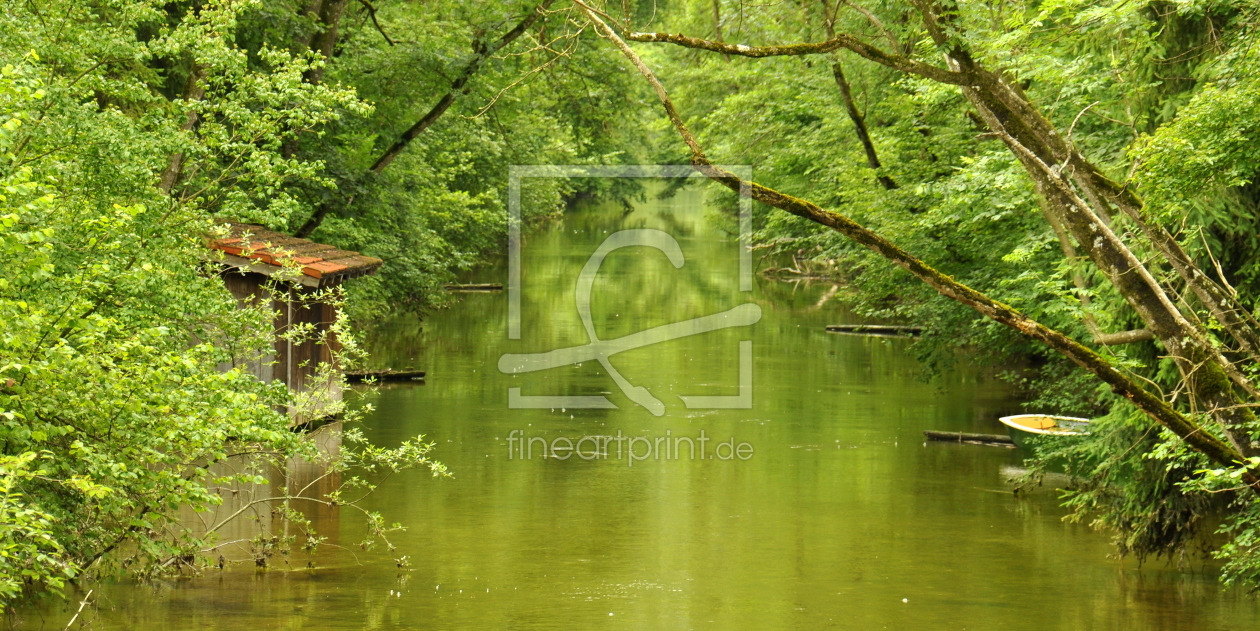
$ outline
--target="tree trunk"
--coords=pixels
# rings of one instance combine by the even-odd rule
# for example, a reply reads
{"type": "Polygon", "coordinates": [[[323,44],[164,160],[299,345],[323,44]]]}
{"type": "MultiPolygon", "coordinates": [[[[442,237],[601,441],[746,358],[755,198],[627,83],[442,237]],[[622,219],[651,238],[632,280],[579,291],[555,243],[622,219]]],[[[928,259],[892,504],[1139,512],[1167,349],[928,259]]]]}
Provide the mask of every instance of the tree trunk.
{"type": "MultiPolygon", "coordinates": [[[[171,191],[182,173],[185,156],[183,152],[176,152],[170,158],[167,166],[161,174],[158,187],[163,194],[170,195],[171,191]]],[[[204,97],[205,89],[203,82],[205,74],[200,65],[194,63],[185,86],[183,100],[187,103],[200,100],[204,97]]],[[[185,122],[181,126],[181,130],[187,132],[194,130],[200,121],[197,113],[190,109],[186,116],[185,122]]]]}
{"type": "MultiPolygon", "coordinates": [[[[339,27],[346,6],[350,0],[323,0],[317,10],[318,22],[319,27],[310,39],[309,48],[313,51],[319,53],[326,61],[331,59],[339,39],[339,27]]],[[[312,68],[305,73],[305,80],[309,83],[316,84],[321,83],[326,68],[325,67],[312,68]]]]}
{"type": "Polygon", "coordinates": [[[868,166],[877,172],[876,179],[886,190],[893,190],[899,187],[891,177],[877,173],[882,167],[865,121],[865,118],[857,107],[852,95],[851,88],[843,72],[842,64],[836,60],[832,66],[833,75],[837,85],[840,89],[847,113],[855,128],[856,135],[863,147],[868,166]]]}
{"type": "MultiPolygon", "coordinates": [[[[307,36],[298,39],[300,46],[318,53],[324,58],[325,66],[309,69],[304,74],[304,79],[307,83],[316,84],[321,83],[326,70],[326,65],[331,58],[339,38],[339,25],[349,0],[311,0],[303,14],[315,18],[315,30],[307,36]]],[[[286,141],[281,148],[281,154],[286,158],[291,158],[296,155],[301,140],[296,136],[286,141]]]]}

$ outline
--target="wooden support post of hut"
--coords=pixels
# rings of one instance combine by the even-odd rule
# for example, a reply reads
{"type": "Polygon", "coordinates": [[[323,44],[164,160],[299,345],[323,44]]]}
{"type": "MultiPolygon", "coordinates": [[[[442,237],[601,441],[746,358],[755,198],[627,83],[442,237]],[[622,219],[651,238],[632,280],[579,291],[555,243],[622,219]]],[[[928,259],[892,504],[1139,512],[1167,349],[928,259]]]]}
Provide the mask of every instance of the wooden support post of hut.
{"type": "Polygon", "coordinates": [[[382,263],[380,259],[272,231],[257,225],[229,223],[229,236],[210,241],[210,249],[222,252],[222,276],[230,292],[243,303],[270,300],[277,315],[273,353],[248,362],[249,369],[262,381],[281,380],[293,393],[314,399],[306,412],[290,411],[295,424],[307,423],[329,416],[322,411],[342,399],[340,379],[325,380],[320,377],[321,365],[335,365],[338,344],[331,330],[337,316],[336,307],[322,299],[321,291],[338,285],[348,279],[374,273],[382,263]],[[311,334],[296,342],[286,338],[285,334],[307,324],[311,327],[311,334]]]}

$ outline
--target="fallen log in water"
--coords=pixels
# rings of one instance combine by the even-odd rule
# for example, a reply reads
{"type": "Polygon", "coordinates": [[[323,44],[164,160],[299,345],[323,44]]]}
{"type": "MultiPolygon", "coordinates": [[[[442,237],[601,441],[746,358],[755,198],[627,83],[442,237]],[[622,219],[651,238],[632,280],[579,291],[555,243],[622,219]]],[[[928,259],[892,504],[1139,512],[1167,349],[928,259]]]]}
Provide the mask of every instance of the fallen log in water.
{"type": "Polygon", "coordinates": [[[374,380],[378,382],[393,381],[423,381],[426,374],[425,371],[413,370],[406,370],[398,371],[390,369],[380,370],[348,372],[345,373],[346,381],[352,383],[360,383],[369,380],[374,380]]]}
{"type": "Polygon", "coordinates": [[[1014,448],[1015,444],[1009,436],[1001,435],[967,433],[959,432],[946,432],[930,430],[924,430],[924,434],[927,440],[933,441],[952,442],[1014,448]]]}
{"type": "Polygon", "coordinates": [[[879,336],[918,336],[923,328],[916,326],[889,325],[847,324],[838,324],[836,325],[826,325],[826,331],[834,333],[854,335],[879,336]]]}
{"type": "Polygon", "coordinates": [[[477,292],[500,291],[504,288],[501,283],[482,283],[480,284],[446,284],[442,287],[448,291],[461,292],[477,292]]]}

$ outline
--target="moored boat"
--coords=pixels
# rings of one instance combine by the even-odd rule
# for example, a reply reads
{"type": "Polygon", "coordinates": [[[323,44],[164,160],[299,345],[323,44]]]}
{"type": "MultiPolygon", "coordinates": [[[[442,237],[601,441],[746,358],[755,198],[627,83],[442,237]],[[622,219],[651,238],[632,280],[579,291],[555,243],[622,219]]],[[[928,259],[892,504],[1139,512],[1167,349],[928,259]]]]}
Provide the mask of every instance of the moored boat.
{"type": "Polygon", "coordinates": [[[1003,417],[999,419],[1008,429],[1008,433],[1015,444],[1020,447],[1027,447],[1030,441],[1035,441],[1037,436],[1078,436],[1088,434],[1090,420],[1082,418],[1040,414],[1021,414],[1003,417]]]}

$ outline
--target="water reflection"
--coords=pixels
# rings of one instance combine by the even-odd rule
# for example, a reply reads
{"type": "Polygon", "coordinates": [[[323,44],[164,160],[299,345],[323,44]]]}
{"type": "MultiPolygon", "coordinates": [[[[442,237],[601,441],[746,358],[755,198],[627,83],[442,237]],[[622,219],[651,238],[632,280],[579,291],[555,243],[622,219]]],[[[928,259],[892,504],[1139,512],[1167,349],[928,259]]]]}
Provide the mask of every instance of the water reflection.
{"type": "Polygon", "coordinates": [[[318,537],[327,548],[340,548],[340,507],[326,501],[327,495],[342,486],[342,471],[327,466],[329,461],[338,457],[341,449],[342,428],[339,422],[324,425],[306,436],[316,447],[317,459],[291,458],[278,467],[270,459],[256,455],[234,455],[210,465],[209,471],[218,482],[209,490],[220,497],[220,503],[198,513],[184,506],[179,511],[181,522],[191,529],[191,535],[203,539],[213,539],[213,545],[205,550],[220,567],[247,562],[257,567],[303,567],[326,559],[303,553],[308,536],[318,537]],[[250,481],[256,477],[266,481],[260,482],[250,481]]]}

